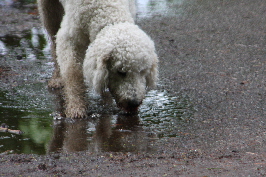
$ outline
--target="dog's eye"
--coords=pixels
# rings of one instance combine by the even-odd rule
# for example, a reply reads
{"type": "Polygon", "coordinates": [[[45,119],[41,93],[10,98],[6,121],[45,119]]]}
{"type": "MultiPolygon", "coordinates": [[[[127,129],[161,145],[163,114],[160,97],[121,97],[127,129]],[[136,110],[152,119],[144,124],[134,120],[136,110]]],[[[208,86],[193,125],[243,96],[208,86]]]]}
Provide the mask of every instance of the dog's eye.
{"type": "Polygon", "coordinates": [[[128,74],[125,72],[121,71],[117,71],[117,72],[120,76],[124,77],[128,74]]]}

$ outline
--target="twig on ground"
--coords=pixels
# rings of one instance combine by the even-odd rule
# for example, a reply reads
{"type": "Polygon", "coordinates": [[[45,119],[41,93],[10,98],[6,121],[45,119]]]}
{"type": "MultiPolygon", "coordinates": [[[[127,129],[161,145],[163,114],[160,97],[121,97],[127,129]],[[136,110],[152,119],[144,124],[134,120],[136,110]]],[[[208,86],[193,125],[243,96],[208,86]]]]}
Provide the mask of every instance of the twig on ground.
{"type": "Polygon", "coordinates": [[[20,130],[16,130],[8,129],[8,126],[4,123],[2,123],[0,127],[0,132],[6,132],[20,135],[24,133],[20,130]]]}

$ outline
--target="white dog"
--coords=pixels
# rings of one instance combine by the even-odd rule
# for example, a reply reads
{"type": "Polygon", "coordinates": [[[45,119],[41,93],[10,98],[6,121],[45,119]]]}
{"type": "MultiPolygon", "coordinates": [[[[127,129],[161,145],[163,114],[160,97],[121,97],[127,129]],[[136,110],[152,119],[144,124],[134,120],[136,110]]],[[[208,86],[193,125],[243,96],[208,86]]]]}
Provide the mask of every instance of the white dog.
{"type": "Polygon", "coordinates": [[[49,87],[59,87],[64,86],[64,91],[66,102],[65,112],[67,117],[76,118],[82,118],[87,116],[87,110],[84,79],[88,86],[92,86],[98,93],[102,93],[109,89],[119,107],[129,112],[136,111],[144,98],[146,91],[155,85],[157,78],[157,65],[158,61],[153,41],[138,27],[134,23],[134,0],[38,0],[40,14],[44,25],[50,35],[52,54],[55,59],[55,71],[53,77],[49,83],[49,87]]]}

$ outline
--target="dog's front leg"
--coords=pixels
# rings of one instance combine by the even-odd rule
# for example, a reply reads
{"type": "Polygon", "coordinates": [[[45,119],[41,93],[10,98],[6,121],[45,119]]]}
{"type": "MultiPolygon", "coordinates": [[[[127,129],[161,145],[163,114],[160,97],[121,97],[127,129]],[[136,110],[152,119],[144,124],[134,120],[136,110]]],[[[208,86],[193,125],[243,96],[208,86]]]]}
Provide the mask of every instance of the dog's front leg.
{"type": "Polygon", "coordinates": [[[75,35],[70,35],[68,31],[75,31],[70,29],[68,30],[61,28],[58,33],[56,41],[57,45],[57,58],[60,69],[61,76],[63,80],[64,86],[64,91],[66,104],[65,111],[66,116],[72,118],[83,118],[87,117],[87,105],[85,99],[85,86],[83,77],[82,66],[86,48],[87,44],[80,44],[80,40],[77,40],[75,35]]]}
{"type": "Polygon", "coordinates": [[[69,63],[65,66],[62,67],[64,67],[61,71],[62,78],[64,83],[64,91],[66,102],[65,113],[67,117],[74,118],[83,118],[87,117],[87,105],[85,97],[85,87],[83,79],[82,67],[80,63],[76,63],[74,62],[70,64],[69,63]]]}

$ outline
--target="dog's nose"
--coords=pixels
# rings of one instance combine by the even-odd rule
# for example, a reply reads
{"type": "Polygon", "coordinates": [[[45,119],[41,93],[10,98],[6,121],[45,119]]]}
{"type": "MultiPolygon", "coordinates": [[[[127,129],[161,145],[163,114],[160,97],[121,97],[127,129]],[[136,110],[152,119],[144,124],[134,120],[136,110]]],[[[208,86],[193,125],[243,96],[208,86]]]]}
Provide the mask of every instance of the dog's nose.
{"type": "Polygon", "coordinates": [[[129,100],[125,100],[123,101],[118,103],[118,106],[123,109],[127,112],[129,113],[133,113],[138,111],[138,107],[141,105],[142,101],[140,101],[133,99],[131,100],[127,99],[129,100]]]}
{"type": "Polygon", "coordinates": [[[142,101],[134,100],[128,100],[128,104],[127,102],[129,108],[136,108],[140,106],[141,102],[142,101]]]}

